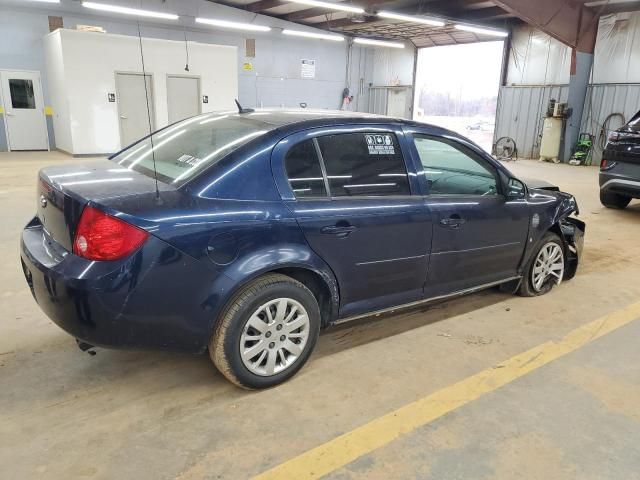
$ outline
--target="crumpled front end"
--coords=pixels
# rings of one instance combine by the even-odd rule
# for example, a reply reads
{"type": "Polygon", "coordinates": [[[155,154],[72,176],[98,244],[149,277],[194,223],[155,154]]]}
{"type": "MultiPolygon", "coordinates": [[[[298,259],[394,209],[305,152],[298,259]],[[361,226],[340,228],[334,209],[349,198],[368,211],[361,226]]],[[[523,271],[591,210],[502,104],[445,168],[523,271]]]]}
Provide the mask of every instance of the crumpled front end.
{"type": "Polygon", "coordinates": [[[586,226],[584,222],[573,217],[566,217],[559,221],[563,239],[566,245],[565,253],[566,251],[564,279],[570,279],[574,277],[583,251],[585,230],[586,226]]]}

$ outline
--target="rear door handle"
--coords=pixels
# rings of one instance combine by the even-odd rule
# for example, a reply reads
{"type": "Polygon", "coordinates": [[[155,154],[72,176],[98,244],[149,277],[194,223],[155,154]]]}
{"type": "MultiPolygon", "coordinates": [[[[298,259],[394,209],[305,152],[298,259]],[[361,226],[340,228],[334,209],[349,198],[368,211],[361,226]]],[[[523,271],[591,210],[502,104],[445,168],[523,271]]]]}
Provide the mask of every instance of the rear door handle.
{"type": "Polygon", "coordinates": [[[344,226],[332,225],[334,226],[326,226],[321,228],[321,234],[330,234],[344,237],[348,235],[358,228],[352,225],[344,226]]]}
{"type": "Polygon", "coordinates": [[[463,225],[466,221],[458,215],[454,214],[448,218],[444,218],[440,220],[440,224],[446,227],[453,228],[451,229],[456,229],[463,225]]]}

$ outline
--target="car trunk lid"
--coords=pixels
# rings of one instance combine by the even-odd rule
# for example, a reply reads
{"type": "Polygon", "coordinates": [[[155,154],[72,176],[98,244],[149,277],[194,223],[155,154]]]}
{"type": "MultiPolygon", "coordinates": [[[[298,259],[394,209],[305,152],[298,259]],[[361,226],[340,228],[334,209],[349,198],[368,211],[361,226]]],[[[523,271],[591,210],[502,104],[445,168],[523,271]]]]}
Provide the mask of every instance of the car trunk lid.
{"type": "MultiPolygon", "coordinates": [[[[111,203],[115,200],[134,195],[143,195],[155,192],[155,183],[154,179],[134,171],[119,167],[117,163],[105,159],[80,164],[74,163],[44,168],[39,172],[37,196],[38,196],[37,216],[47,235],[68,251],[71,251],[76,228],[84,207],[89,202],[96,205],[111,203]]],[[[162,191],[175,189],[160,182],[157,187],[162,191]]]]}

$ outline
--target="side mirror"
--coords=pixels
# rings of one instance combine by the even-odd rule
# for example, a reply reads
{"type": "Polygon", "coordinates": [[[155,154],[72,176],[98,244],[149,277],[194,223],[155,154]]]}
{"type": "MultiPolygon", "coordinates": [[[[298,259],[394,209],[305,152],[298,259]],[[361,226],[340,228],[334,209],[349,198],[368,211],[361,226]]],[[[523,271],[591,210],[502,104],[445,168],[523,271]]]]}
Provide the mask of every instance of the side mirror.
{"type": "Polygon", "coordinates": [[[510,178],[507,183],[506,194],[507,200],[523,199],[526,195],[526,187],[524,183],[519,180],[515,178],[510,178]]]}

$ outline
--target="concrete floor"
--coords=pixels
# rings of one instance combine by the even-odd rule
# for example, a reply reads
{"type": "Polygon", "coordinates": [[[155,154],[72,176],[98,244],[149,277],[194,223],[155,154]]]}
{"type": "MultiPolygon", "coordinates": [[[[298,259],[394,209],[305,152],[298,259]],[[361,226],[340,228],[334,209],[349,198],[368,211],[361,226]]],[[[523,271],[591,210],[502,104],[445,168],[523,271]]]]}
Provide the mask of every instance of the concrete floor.
{"type": "MultiPolygon", "coordinates": [[[[558,339],[577,327],[638,301],[640,292],[640,202],[623,211],[606,210],[598,202],[597,169],[519,161],[509,165],[517,176],[548,179],[577,196],[587,228],[585,255],[577,277],[542,298],[519,298],[491,290],[416,311],[346,325],[324,332],[308,365],[291,381],[272,390],[249,393],[231,386],[215,369],[207,357],[153,352],[100,351],[94,358],[78,350],[74,341],[46,318],[35,304],[24,281],[18,259],[19,233],[35,211],[36,171],[45,164],[77,161],[53,152],[49,154],[0,154],[0,254],[5,266],[0,271],[0,478],[242,479],[256,475],[393,410],[442,389],[544,342],[558,339]]],[[[640,478],[640,322],[635,320],[607,335],[449,413],[331,472],[327,478],[518,479],[623,479],[640,478]]]]}

